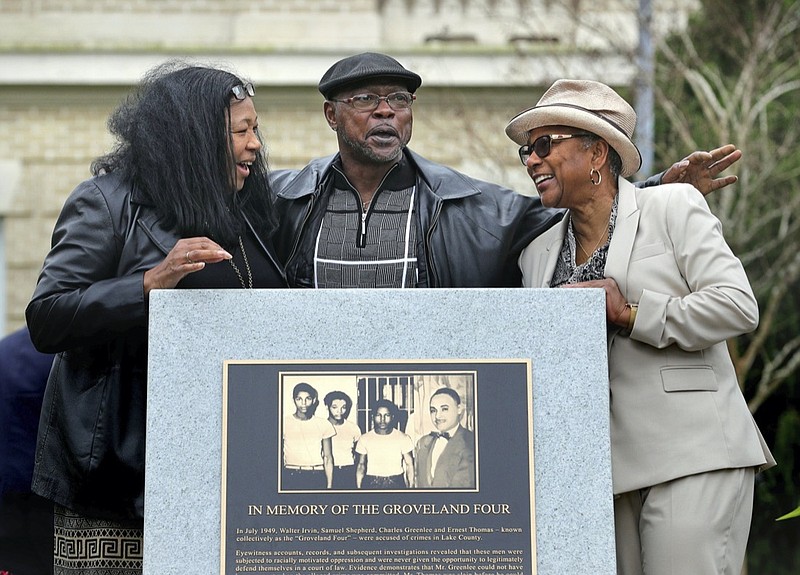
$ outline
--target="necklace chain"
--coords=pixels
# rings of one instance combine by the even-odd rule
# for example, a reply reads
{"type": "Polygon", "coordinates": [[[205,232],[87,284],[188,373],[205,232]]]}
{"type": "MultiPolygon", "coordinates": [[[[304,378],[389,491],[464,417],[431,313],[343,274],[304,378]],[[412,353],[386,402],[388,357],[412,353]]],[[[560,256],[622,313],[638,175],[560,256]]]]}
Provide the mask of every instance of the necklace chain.
{"type": "Polygon", "coordinates": [[[239,236],[238,239],[241,252],[245,265],[248,281],[246,285],[238,266],[234,263],[233,259],[228,260],[236,274],[241,284],[242,288],[247,289],[253,289],[253,280],[250,266],[241,236],[239,236]]]}
{"type": "MultiPolygon", "coordinates": [[[[586,255],[587,259],[591,259],[591,254],[587,252],[580,241],[577,234],[575,234],[575,238],[580,248],[584,253],[586,255]]],[[[595,246],[591,253],[596,252],[598,248],[606,237],[606,234],[603,234],[595,245],[595,246]]]]}

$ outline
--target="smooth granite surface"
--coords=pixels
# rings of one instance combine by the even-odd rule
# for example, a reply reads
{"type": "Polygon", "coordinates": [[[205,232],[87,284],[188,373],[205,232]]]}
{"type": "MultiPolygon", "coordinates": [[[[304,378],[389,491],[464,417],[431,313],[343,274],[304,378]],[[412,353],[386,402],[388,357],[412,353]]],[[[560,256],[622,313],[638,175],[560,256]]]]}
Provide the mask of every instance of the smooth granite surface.
{"type": "Polygon", "coordinates": [[[615,567],[610,456],[606,344],[603,292],[599,290],[452,289],[442,290],[164,290],[151,293],[145,536],[145,575],[220,574],[220,522],[222,395],[222,361],[228,359],[448,359],[530,358],[532,362],[535,462],[536,554],[538,575],[614,575],[615,567]]]}

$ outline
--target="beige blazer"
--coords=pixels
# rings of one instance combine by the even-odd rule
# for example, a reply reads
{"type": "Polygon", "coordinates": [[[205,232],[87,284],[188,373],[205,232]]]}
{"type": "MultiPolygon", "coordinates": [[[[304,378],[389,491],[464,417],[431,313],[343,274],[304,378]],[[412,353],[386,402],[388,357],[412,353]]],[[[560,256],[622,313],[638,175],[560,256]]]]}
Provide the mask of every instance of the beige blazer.
{"type": "MultiPolygon", "coordinates": [[[[776,464],[750,413],[738,385],[725,340],[756,329],[758,321],[758,307],[742,265],[722,237],[721,224],[710,211],[703,196],[691,185],[674,184],[638,189],[620,177],[617,220],[606,263],[605,276],[615,279],[627,301],[640,305],[633,330],[629,335],[616,328],[608,331],[608,349],[611,413],[612,476],[615,494],[655,485],[676,478],[713,470],[754,466],[766,468],[776,464]]],[[[568,218],[536,239],[522,252],[519,260],[525,287],[548,287],[568,228],[568,218]]]]}

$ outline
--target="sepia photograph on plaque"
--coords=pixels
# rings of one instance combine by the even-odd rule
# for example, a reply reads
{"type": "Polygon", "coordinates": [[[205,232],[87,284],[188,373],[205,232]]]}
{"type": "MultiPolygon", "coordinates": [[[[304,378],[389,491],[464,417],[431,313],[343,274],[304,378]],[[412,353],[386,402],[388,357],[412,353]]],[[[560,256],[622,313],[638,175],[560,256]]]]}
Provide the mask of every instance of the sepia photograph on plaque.
{"type": "Polygon", "coordinates": [[[536,565],[533,444],[530,359],[449,360],[226,361],[224,366],[221,533],[221,574],[252,573],[350,573],[391,575],[449,573],[476,575],[486,573],[535,574],[536,565]]]}

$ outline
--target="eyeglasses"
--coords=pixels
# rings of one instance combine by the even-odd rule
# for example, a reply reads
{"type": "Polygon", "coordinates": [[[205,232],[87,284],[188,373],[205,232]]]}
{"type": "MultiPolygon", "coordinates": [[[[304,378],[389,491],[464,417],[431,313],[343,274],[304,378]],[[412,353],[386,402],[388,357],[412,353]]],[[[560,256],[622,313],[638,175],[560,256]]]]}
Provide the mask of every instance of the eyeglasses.
{"type": "Polygon", "coordinates": [[[244,100],[248,96],[252,97],[256,94],[252,83],[248,83],[237,85],[232,88],[232,92],[235,99],[240,100],[244,100]]]}
{"type": "Polygon", "coordinates": [[[521,162],[526,165],[530,156],[534,153],[540,158],[545,158],[551,153],[551,146],[553,142],[557,143],[564,140],[570,139],[574,137],[588,136],[591,134],[585,133],[576,133],[574,134],[552,134],[540,136],[531,144],[521,146],[518,151],[521,162]]]}
{"type": "Polygon", "coordinates": [[[360,111],[372,111],[378,108],[381,101],[386,101],[390,108],[396,111],[410,108],[416,96],[408,92],[394,92],[385,96],[381,96],[374,94],[358,94],[348,98],[340,99],[328,99],[331,101],[345,103],[360,111]]]}

